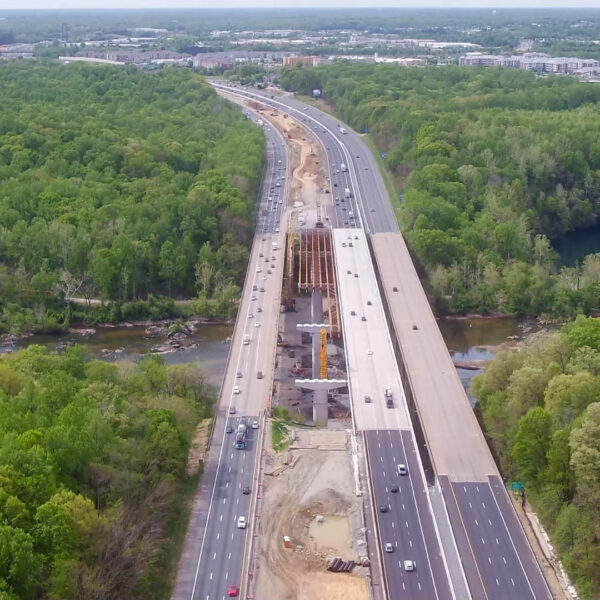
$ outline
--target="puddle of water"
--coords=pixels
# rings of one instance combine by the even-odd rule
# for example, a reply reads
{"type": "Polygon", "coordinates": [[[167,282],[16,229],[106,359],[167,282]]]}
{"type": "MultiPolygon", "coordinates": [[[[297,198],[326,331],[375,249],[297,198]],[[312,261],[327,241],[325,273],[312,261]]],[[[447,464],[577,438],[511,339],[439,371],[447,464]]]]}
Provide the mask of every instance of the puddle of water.
{"type": "Polygon", "coordinates": [[[351,536],[349,518],[340,516],[325,516],[323,522],[318,522],[314,518],[309,526],[309,534],[318,545],[338,552],[341,554],[346,553],[351,549],[350,538],[351,536]]]}

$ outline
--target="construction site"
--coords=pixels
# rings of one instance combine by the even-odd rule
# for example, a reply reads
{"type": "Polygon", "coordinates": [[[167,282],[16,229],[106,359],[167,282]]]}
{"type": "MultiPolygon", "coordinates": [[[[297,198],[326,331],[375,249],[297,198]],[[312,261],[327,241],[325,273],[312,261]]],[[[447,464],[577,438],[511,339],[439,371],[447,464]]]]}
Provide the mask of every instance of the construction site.
{"type": "Polygon", "coordinates": [[[371,561],[367,552],[364,497],[349,482],[357,478],[356,462],[353,458],[352,424],[347,387],[334,264],[332,235],[327,223],[332,201],[323,167],[322,150],[307,130],[287,115],[250,101],[247,106],[279,130],[287,141],[290,173],[286,212],[288,225],[275,377],[271,408],[284,407],[298,427],[286,422],[287,437],[283,451],[273,451],[272,428],[268,429],[261,464],[260,490],[257,507],[258,534],[251,562],[252,579],[249,588],[251,598],[299,600],[326,597],[331,600],[367,600],[371,561]],[[325,379],[329,382],[326,387],[318,384],[325,379]]]}

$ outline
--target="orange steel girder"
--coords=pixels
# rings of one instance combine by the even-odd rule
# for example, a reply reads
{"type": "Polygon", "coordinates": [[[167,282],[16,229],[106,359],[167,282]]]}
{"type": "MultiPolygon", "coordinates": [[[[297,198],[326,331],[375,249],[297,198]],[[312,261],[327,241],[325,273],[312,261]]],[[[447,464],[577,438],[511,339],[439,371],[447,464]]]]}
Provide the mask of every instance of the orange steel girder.
{"type": "Polygon", "coordinates": [[[340,336],[340,323],[337,296],[337,288],[333,255],[333,243],[330,229],[316,229],[303,230],[299,231],[299,259],[298,282],[298,292],[313,292],[319,290],[327,294],[328,302],[329,330],[331,336],[340,336]]]}

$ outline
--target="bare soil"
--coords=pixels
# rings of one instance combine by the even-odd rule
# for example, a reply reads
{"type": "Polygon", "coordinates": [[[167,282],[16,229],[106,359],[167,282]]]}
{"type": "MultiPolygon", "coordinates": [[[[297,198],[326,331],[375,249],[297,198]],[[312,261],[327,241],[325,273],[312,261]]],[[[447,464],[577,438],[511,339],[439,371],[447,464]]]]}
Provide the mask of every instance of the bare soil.
{"type": "MultiPolygon", "coordinates": [[[[268,452],[264,458],[266,472],[281,473],[276,477],[266,475],[263,480],[262,505],[260,509],[260,534],[257,548],[256,579],[253,597],[268,600],[313,600],[318,597],[333,600],[364,600],[368,597],[366,578],[367,568],[355,567],[352,573],[331,573],[326,570],[328,560],[337,556],[347,560],[357,560],[361,553],[355,541],[361,537],[360,526],[361,499],[353,495],[348,482],[353,480],[349,453],[338,441],[333,443],[334,450],[299,449],[290,451],[284,456],[268,452]],[[309,525],[317,515],[347,517],[352,535],[341,545],[347,548],[343,555],[317,543],[309,534],[309,525]],[[289,461],[289,467],[281,472],[277,469],[278,461],[289,461]],[[283,544],[284,535],[291,539],[291,548],[285,548],[283,544]]],[[[343,437],[347,434],[340,430],[339,436],[343,437]]],[[[337,539],[334,545],[340,547],[337,539]]]]}
{"type": "Polygon", "coordinates": [[[186,468],[186,474],[189,476],[193,476],[198,470],[199,464],[201,460],[204,460],[208,445],[211,423],[211,419],[203,419],[197,426],[189,450],[186,468]]]}

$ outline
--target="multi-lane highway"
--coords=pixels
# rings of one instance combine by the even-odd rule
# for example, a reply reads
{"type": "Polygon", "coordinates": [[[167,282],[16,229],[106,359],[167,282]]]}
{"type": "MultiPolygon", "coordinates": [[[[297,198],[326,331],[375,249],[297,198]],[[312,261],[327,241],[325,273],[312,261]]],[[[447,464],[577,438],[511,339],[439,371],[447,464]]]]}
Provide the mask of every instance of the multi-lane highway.
{"type": "MultiPolygon", "coordinates": [[[[332,116],[299,102],[289,95],[273,96],[266,92],[234,88],[236,94],[257,99],[288,113],[309,129],[325,151],[333,201],[328,217],[329,224],[335,228],[362,228],[370,234],[395,344],[401,356],[401,367],[406,381],[412,382],[409,390],[413,406],[420,417],[429,452],[446,507],[435,513],[435,519],[451,523],[454,542],[444,544],[444,552],[459,551],[463,574],[469,586],[465,593],[478,600],[531,598],[537,600],[548,600],[551,595],[515,514],[463,390],[453,369],[430,309],[403,241],[374,159],[360,138],[332,116]]],[[[387,493],[373,462],[373,435],[386,436],[391,428],[402,438],[406,433],[393,417],[394,426],[369,431],[367,438],[373,488],[377,503],[387,493]]],[[[406,573],[399,578],[397,568],[390,574],[393,559],[388,555],[385,560],[388,588],[405,585],[416,572],[406,573]]],[[[354,412],[359,415],[369,412],[357,402],[363,402],[362,383],[353,397],[354,412]]],[[[381,543],[385,543],[392,521],[387,519],[388,513],[381,513],[386,519],[379,519],[381,543]]],[[[387,475],[394,468],[392,456],[380,455],[380,466],[387,475]]],[[[346,306],[361,299],[340,291],[341,303],[346,306]]],[[[435,541],[434,532],[423,527],[421,533],[426,545],[435,541]]],[[[402,588],[407,598],[416,597],[421,590],[402,588]]],[[[368,370],[361,356],[360,374],[368,370]]],[[[348,274],[340,267],[338,278],[348,274]]],[[[355,316],[344,314],[344,322],[355,316]]],[[[352,362],[352,349],[346,358],[352,362]]]]}
{"type": "MultiPolygon", "coordinates": [[[[286,180],[288,164],[286,146],[280,134],[271,126],[265,125],[267,165],[257,217],[257,227],[248,266],[244,288],[216,413],[211,446],[206,460],[200,489],[196,494],[179,567],[173,598],[177,600],[221,600],[228,596],[228,586],[234,586],[235,594],[242,595],[246,587],[245,563],[249,534],[253,528],[253,511],[256,495],[256,470],[265,412],[272,388],[278,324],[275,317],[279,312],[283,260],[281,224],[285,221],[286,180]],[[247,425],[246,448],[234,448],[239,425],[243,422],[247,425]],[[238,517],[246,517],[246,528],[238,527],[238,517]]],[[[250,112],[248,116],[258,122],[259,117],[250,112]]]]}

